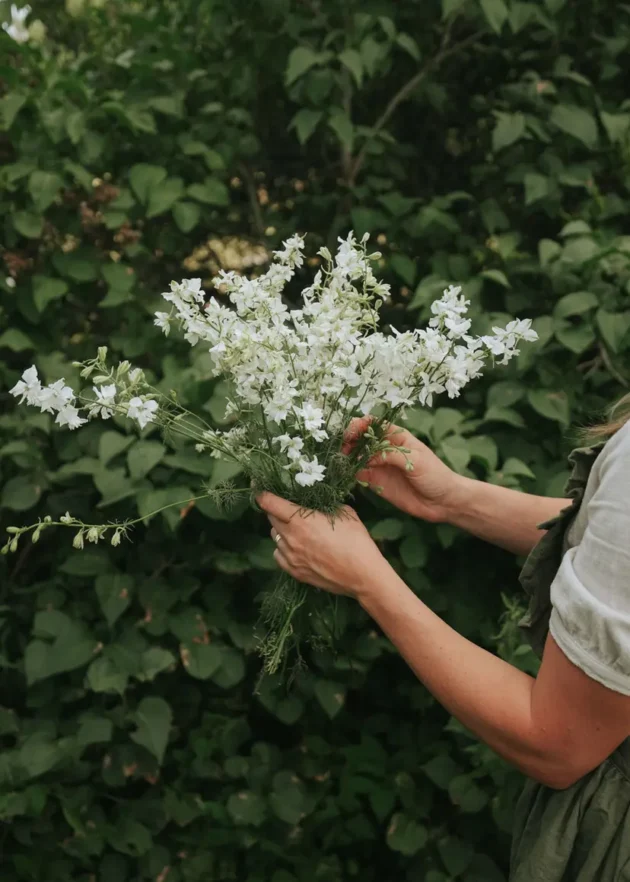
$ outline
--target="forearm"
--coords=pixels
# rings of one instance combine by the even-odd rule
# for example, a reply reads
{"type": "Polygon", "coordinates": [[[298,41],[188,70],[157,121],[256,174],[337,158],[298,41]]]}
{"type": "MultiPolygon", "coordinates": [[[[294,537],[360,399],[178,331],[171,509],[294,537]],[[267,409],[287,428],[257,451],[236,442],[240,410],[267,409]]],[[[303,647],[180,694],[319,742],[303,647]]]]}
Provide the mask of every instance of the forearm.
{"type": "Polygon", "coordinates": [[[449,509],[448,522],[484,540],[520,555],[527,555],[540,539],[542,534],[537,525],[553,517],[570,504],[570,500],[533,495],[472,479],[461,477],[449,509]]]}
{"type": "Polygon", "coordinates": [[[357,595],[363,607],[391,639],[416,675],[436,698],[449,712],[499,754],[528,775],[551,786],[562,786],[561,757],[546,744],[544,724],[534,719],[533,692],[536,680],[461,636],[444,622],[413,594],[388,565],[357,595]]]}

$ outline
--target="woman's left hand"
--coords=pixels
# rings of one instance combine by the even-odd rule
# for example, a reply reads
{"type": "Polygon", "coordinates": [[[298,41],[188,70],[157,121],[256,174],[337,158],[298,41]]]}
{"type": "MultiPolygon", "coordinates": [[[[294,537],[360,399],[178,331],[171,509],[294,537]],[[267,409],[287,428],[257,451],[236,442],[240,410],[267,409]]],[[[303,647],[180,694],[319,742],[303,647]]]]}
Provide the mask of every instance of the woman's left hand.
{"type": "Polygon", "coordinates": [[[333,520],[325,515],[314,511],[301,509],[296,505],[270,493],[264,493],[257,497],[257,502],[267,514],[272,525],[272,536],[278,545],[274,555],[279,566],[297,580],[336,594],[350,595],[358,599],[373,586],[388,565],[365,527],[352,508],[345,505],[333,520]]]}

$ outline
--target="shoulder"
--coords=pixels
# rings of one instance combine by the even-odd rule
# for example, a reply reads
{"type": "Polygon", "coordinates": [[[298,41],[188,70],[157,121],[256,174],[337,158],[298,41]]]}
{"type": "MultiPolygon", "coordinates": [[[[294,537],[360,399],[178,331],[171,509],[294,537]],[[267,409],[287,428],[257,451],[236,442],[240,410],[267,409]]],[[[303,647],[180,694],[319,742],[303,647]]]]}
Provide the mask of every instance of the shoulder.
{"type": "Polygon", "coordinates": [[[630,482],[630,420],[605,443],[596,461],[594,468],[599,478],[599,482],[610,484],[614,481],[620,480],[625,490],[630,482]]]}

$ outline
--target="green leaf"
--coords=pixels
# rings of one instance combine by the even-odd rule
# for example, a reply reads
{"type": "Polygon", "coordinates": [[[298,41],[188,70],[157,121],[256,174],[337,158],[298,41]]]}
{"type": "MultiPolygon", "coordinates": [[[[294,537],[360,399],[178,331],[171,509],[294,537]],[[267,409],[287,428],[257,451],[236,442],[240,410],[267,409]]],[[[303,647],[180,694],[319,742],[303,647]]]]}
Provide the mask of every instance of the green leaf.
{"type": "Polygon", "coordinates": [[[161,647],[155,646],[143,653],[140,660],[141,670],[137,677],[142,680],[152,682],[158,674],[177,665],[177,661],[174,655],[167,650],[161,647]]]}
{"type": "Polygon", "coordinates": [[[184,233],[189,233],[199,222],[201,214],[201,209],[197,204],[186,201],[178,201],[173,207],[172,212],[174,220],[178,228],[184,233]]]}
{"type": "Polygon", "coordinates": [[[401,543],[399,547],[399,552],[404,565],[410,569],[421,568],[426,565],[428,558],[428,547],[419,536],[407,536],[401,543]]]}
{"type": "Polygon", "coordinates": [[[622,343],[630,328],[630,311],[614,313],[601,309],[596,314],[596,321],[602,336],[609,349],[614,353],[619,352],[622,343]]]}
{"type": "Polygon", "coordinates": [[[155,217],[171,209],[184,193],[184,183],[182,178],[168,178],[152,188],[149,193],[146,216],[149,218],[155,217]]]}
{"type": "Polygon", "coordinates": [[[301,46],[295,48],[290,54],[285,75],[285,82],[289,86],[305,73],[320,62],[320,55],[307,47],[301,46]]]}
{"type": "Polygon", "coordinates": [[[373,539],[377,541],[394,541],[398,539],[402,536],[404,529],[404,522],[396,518],[387,518],[378,522],[370,531],[373,539]]]}
{"type": "Polygon", "coordinates": [[[11,215],[11,219],[14,229],[23,236],[27,238],[35,239],[40,237],[43,227],[43,219],[41,215],[26,211],[18,211],[11,215]]]}
{"type": "Polygon", "coordinates": [[[63,564],[59,565],[59,570],[65,574],[81,577],[95,576],[112,569],[108,552],[102,547],[98,548],[86,548],[82,551],[72,551],[63,564]]]}
{"type": "Polygon", "coordinates": [[[42,488],[40,484],[34,482],[31,478],[24,476],[16,476],[11,478],[4,484],[0,500],[1,507],[16,511],[25,511],[31,508],[39,501],[42,492],[42,488]]]}
{"type": "Polygon", "coordinates": [[[559,320],[555,332],[556,339],[566,348],[577,354],[581,354],[593,345],[596,339],[593,329],[589,324],[584,323],[580,325],[576,326],[567,321],[559,320]]]}
{"type": "Polygon", "coordinates": [[[508,408],[523,398],[525,393],[525,389],[521,384],[510,381],[499,381],[490,388],[488,393],[487,402],[489,407],[495,407],[508,408]]]}
{"type": "Polygon", "coordinates": [[[53,264],[58,272],[62,275],[70,278],[78,282],[84,282],[93,281],[97,279],[99,275],[99,264],[89,252],[85,252],[63,253],[59,251],[53,255],[53,264]]]}
{"type": "Polygon", "coordinates": [[[440,447],[444,457],[453,470],[462,473],[467,466],[470,460],[471,455],[468,446],[467,440],[457,435],[452,435],[442,440],[440,447]]]}
{"type": "Polygon", "coordinates": [[[496,269],[490,269],[480,272],[480,277],[493,281],[506,288],[511,288],[511,284],[505,273],[503,271],[496,269]]]}
{"type": "Polygon", "coordinates": [[[525,198],[525,204],[528,206],[535,202],[548,196],[550,191],[550,183],[548,177],[537,173],[527,173],[524,178],[525,198]]]}
{"type": "Polygon", "coordinates": [[[526,477],[530,479],[535,479],[535,475],[527,465],[516,457],[508,457],[501,468],[501,472],[505,475],[509,475],[521,477],[526,477]]]}
{"type": "Polygon", "coordinates": [[[18,113],[26,103],[28,99],[28,94],[17,92],[8,92],[0,101],[0,130],[4,131],[8,131],[13,124],[18,113]]]}
{"type": "Polygon", "coordinates": [[[16,328],[11,328],[3,333],[0,337],[0,348],[4,347],[16,352],[20,352],[36,348],[34,342],[23,332],[16,328]]]}
{"type": "Polygon", "coordinates": [[[129,677],[127,673],[121,671],[111,659],[107,657],[99,657],[92,662],[87,672],[86,681],[88,686],[93,692],[100,693],[115,693],[123,695],[127,686],[129,677]]]}
{"type": "Polygon", "coordinates": [[[442,10],[442,19],[446,19],[454,13],[458,11],[464,4],[468,0],[441,0],[442,10]]]}
{"type": "Polygon", "coordinates": [[[174,95],[155,96],[149,99],[147,103],[153,109],[157,110],[165,115],[177,118],[183,116],[184,108],[181,95],[174,94],[174,95]]]}
{"type": "Polygon", "coordinates": [[[340,53],[339,60],[351,73],[359,87],[361,86],[363,75],[363,64],[361,56],[355,49],[346,49],[340,53]]]}
{"type": "Polygon", "coordinates": [[[294,116],[288,129],[295,128],[300,144],[304,145],[309,139],[324,116],[323,111],[317,111],[306,108],[302,108],[294,116]]]}
{"type": "Polygon", "coordinates": [[[241,791],[231,795],[228,800],[226,807],[229,815],[237,826],[251,826],[258,827],[264,822],[267,813],[265,801],[258,795],[251,791],[241,791]]]}
{"type": "Polygon", "coordinates": [[[107,466],[110,461],[116,456],[126,450],[135,440],[134,436],[126,436],[114,431],[107,430],[99,437],[98,455],[102,466],[107,466]]]}
{"type": "Polygon", "coordinates": [[[338,683],[327,680],[317,680],[315,684],[314,691],[316,698],[323,709],[330,719],[335,718],[345,704],[346,690],[344,686],[338,683]]]}
{"type": "Polygon", "coordinates": [[[62,280],[54,277],[39,275],[35,275],[32,280],[33,288],[33,295],[35,306],[39,312],[43,312],[46,307],[49,303],[62,297],[68,292],[68,285],[62,280]]]}
{"type": "Polygon", "coordinates": [[[164,757],[172,722],[172,712],[170,707],[164,699],[157,697],[147,697],[141,701],[134,715],[137,726],[136,732],[131,735],[131,739],[136,743],[146,748],[158,761],[161,766],[164,757]]]}
{"type": "Polygon", "coordinates": [[[594,294],[588,291],[578,291],[566,295],[559,300],[554,307],[554,316],[558,318],[564,318],[568,316],[581,315],[595,308],[599,305],[598,297],[594,294]]]}
{"type": "Polygon", "coordinates": [[[547,267],[550,263],[560,255],[562,251],[562,246],[558,243],[549,239],[541,239],[538,244],[538,253],[540,262],[543,267],[547,267]]]}
{"type": "Polygon", "coordinates": [[[566,224],[560,231],[559,235],[564,238],[567,237],[589,235],[593,233],[588,223],[582,220],[574,220],[566,224]]]}
{"type": "Polygon", "coordinates": [[[416,264],[414,260],[405,254],[396,253],[391,256],[391,266],[400,278],[409,286],[413,286],[416,278],[416,264]]]}
{"type": "Polygon", "coordinates": [[[166,452],[164,446],[160,443],[156,441],[144,440],[139,440],[130,449],[127,455],[127,462],[130,474],[133,480],[139,480],[149,473],[163,458],[166,452]]]}
{"type": "Polygon", "coordinates": [[[219,669],[222,663],[222,654],[220,648],[212,644],[196,643],[190,643],[185,646],[182,646],[180,652],[184,667],[191,676],[197,679],[206,680],[212,677],[219,669]]]}
{"type": "Polygon", "coordinates": [[[134,582],[131,576],[115,572],[99,575],[95,583],[95,589],[102,612],[111,628],[128,607],[130,603],[130,597],[133,590],[134,582]]]}
{"type": "Polygon", "coordinates": [[[274,776],[274,788],[269,800],[269,804],[273,812],[279,819],[292,826],[298,824],[304,816],[306,804],[303,786],[292,772],[280,772],[274,776]]]}
{"type": "Polygon", "coordinates": [[[495,153],[509,146],[519,140],[525,135],[526,127],[525,118],[524,114],[520,112],[514,113],[503,113],[498,116],[497,122],[492,134],[492,148],[495,153]]]}
{"type": "Polygon", "coordinates": [[[25,657],[25,670],[29,684],[45,678],[84,667],[92,660],[97,645],[95,640],[86,632],[82,624],[76,622],[57,610],[36,614],[33,631],[36,637],[54,638],[51,644],[38,639],[29,644],[25,657]]]}
{"type": "Polygon", "coordinates": [[[244,658],[242,652],[232,647],[226,646],[221,648],[221,664],[218,670],[212,677],[214,683],[223,689],[231,689],[238,683],[242,681],[245,676],[246,671],[244,658]]]}
{"type": "Polygon", "coordinates": [[[62,178],[57,174],[36,170],[29,177],[28,189],[35,206],[36,212],[43,213],[50,206],[57,196],[63,184],[62,178]]]}
{"type": "Polygon", "coordinates": [[[19,763],[29,779],[39,777],[54,768],[64,757],[64,752],[60,747],[58,743],[51,740],[44,735],[36,732],[25,740],[19,751],[19,763]]]}
{"type": "Polygon", "coordinates": [[[590,112],[576,105],[560,104],[554,107],[550,116],[550,122],[567,134],[579,140],[587,147],[591,149],[596,148],[598,137],[596,120],[590,112]]]}
{"type": "Polygon", "coordinates": [[[438,843],[438,851],[445,867],[449,874],[454,877],[459,876],[467,870],[471,862],[474,855],[474,847],[470,842],[451,836],[441,839],[438,843]]]}
{"type": "Polygon", "coordinates": [[[541,389],[536,390],[530,390],[527,394],[527,399],[531,407],[542,416],[548,419],[554,420],[567,427],[570,422],[570,408],[567,394],[563,391],[552,391],[541,389]]]}
{"type": "Polygon", "coordinates": [[[140,163],[133,166],[130,170],[129,175],[130,185],[137,198],[142,204],[147,205],[150,194],[160,184],[167,178],[167,172],[165,168],[145,163],[140,163]]]}
{"type": "Polygon", "coordinates": [[[224,207],[229,205],[230,200],[228,188],[223,182],[215,178],[207,177],[203,184],[194,184],[188,187],[188,195],[195,199],[208,205],[224,207]]]}
{"type": "Polygon", "coordinates": [[[409,857],[415,855],[425,847],[428,839],[428,833],[425,827],[403,813],[396,813],[392,818],[387,831],[387,843],[390,849],[409,857]]]}
{"type": "Polygon", "coordinates": [[[406,33],[399,33],[396,38],[396,43],[416,61],[420,61],[421,55],[417,42],[412,36],[406,33]]]}
{"type": "Polygon", "coordinates": [[[447,754],[442,754],[433,758],[420,767],[422,770],[433,783],[439,788],[446,791],[453,779],[461,773],[461,769],[455,761],[447,754]]]}
{"type": "Polygon", "coordinates": [[[106,743],[112,741],[113,731],[113,724],[108,718],[92,716],[84,719],[77,733],[77,741],[82,746],[99,743],[106,743]]]}
{"type": "Polygon", "coordinates": [[[630,131],[630,113],[622,113],[612,114],[601,111],[600,116],[601,120],[610,141],[615,144],[624,142],[630,131]]]}
{"type": "Polygon", "coordinates": [[[496,33],[500,33],[508,17],[509,12],[508,8],[503,0],[479,0],[482,11],[489,25],[496,33]]]}
{"type": "Polygon", "coordinates": [[[332,108],[328,121],[330,128],[334,131],[343,147],[350,152],[352,151],[354,136],[354,126],[345,111],[340,108],[332,108]]]}
{"type": "Polygon", "coordinates": [[[469,813],[478,813],[486,806],[489,800],[487,795],[475,782],[470,775],[462,775],[455,778],[451,781],[448,789],[451,800],[456,805],[464,812],[469,813]]]}

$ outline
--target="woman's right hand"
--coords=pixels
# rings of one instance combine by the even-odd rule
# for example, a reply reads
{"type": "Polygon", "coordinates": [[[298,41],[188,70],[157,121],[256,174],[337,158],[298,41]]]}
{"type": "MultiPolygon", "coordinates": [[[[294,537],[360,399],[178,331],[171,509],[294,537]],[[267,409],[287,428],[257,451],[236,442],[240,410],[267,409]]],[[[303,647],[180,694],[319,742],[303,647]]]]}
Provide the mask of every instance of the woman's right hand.
{"type": "MultiPolygon", "coordinates": [[[[439,459],[431,450],[408,431],[395,425],[390,425],[386,436],[392,447],[407,448],[407,453],[393,451],[375,456],[357,476],[358,480],[366,482],[374,489],[379,488],[379,495],[401,510],[426,521],[435,523],[447,522],[455,504],[455,497],[459,489],[462,479],[439,459]]],[[[346,432],[343,451],[349,453],[374,419],[370,416],[352,420],[346,432]]]]}

